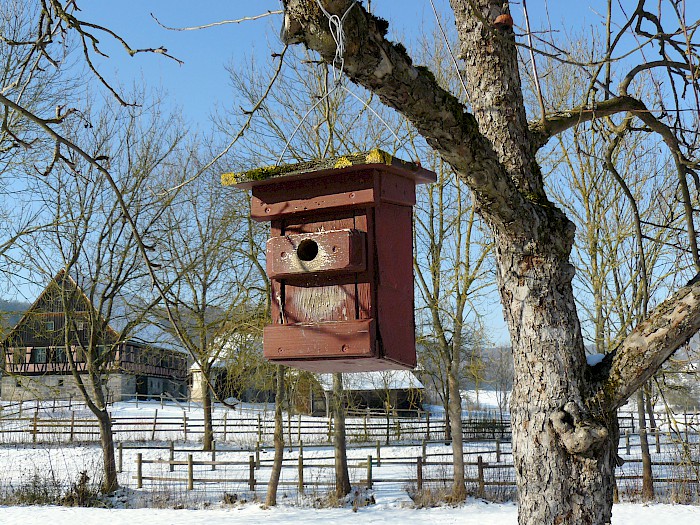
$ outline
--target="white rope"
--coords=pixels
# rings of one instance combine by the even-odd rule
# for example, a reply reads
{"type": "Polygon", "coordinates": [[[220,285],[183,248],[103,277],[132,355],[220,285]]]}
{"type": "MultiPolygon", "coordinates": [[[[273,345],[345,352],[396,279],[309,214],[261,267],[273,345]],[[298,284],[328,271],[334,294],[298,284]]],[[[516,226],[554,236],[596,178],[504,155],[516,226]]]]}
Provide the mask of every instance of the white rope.
{"type": "Polygon", "coordinates": [[[320,0],[316,0],[319,7],[324,14],[328,19],[329,29],[336,45],[336,50],[334,59],[332,63],[334,69],[333,73],[336,84],[339,83],[342,77],[344,65],[345,37],[343,26],[345,20],[349,13],[355,5],[356,1],[352,2],[345,12],[342,17],[330,13],[325,9],[320,0]]]}
{"type": "Polygon", "coordinates": [[[328,19],[329,29],[336,45],[336,49],[335,56],[332,63],[332,69],[334,82],[334,86],[307,111],[290,136],[277,160],[276,165],[280,164],[293,139],[311,112],[323,101],[336,91],[341,84],[344,65],[345,39],[343,24],[347,16],[356,3],[356,0],[353,1],[345,12],[342,17],[330,13],[325,9],[320,0],[316,0],[319,7],[324,14],[328,19]]]}

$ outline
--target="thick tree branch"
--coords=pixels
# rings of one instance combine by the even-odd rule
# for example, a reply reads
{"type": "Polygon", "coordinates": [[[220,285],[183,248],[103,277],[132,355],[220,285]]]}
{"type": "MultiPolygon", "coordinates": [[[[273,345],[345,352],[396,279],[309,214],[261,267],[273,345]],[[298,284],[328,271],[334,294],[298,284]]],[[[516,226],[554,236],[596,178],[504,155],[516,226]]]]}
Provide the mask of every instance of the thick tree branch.
{"type": "MultiPolygon", "coordinates": [[[[455,96],[439,86],[431,72],[425,68],[414,66],[404,47],[392,43],[385,38],[386,22],[369,14],[358,2],[344,19],[343,27],[345,49],[343,56],[344,73],[354,82],[377,94],[385,104],[399,111],[408,118],[430,145],[453,167],[472,189],[483,213],[491,220],[501,224],[508,224],[521,218],[527,203],[498,159],[491,142],[482,135],[475,119],[455,96]]],[[[315,0],[285,0],[285,21],[281,36],[286,43],[302,43],[322,56],[325,61],[332,64],[336,56],[337,46],[330,32],[327,18],[315,0]]],[[[327,11],[342,17],[353,0],[325,0],[323,5],[327,11]]]]}
{"type": "Polygon", "coordinates": [[[673,353],[700,330],[700,279],[697,277],[656,308],[646,320],[635,328],[625,339],[618,348],[593,369],[594,373],[607,368],[608,371],[588,406],[604,406],[608,411],[621,407],[633,393],[646,382],[673,353]]]}
{"type": "Polygon", "coordinates": [[[647,110],[643,103],[631,96],[620,96],[607,100],[579,106],[566,111],[560,111],[548,114],[545,121],[539,120],[530,122],[530,130],[536,147],[540,148],[546,144],[549,139],[577,125],[597,119],[625,112],[646,112],[647,110]]]}

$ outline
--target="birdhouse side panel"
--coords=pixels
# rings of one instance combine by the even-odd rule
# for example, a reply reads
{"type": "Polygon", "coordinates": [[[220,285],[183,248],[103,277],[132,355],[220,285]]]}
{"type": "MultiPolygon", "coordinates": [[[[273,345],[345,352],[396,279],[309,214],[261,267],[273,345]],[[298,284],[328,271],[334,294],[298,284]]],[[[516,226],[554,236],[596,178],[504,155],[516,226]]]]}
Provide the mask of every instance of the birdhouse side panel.
{"type": "Polygon", "coordinates": [[[376,247],[379,272],[377,277],[377,316],[379,337],[385,358],[410,366],[416,365],[413,276],[412,215],[412,208],[407,206],[384,203],[375,209],[376,247]]]}

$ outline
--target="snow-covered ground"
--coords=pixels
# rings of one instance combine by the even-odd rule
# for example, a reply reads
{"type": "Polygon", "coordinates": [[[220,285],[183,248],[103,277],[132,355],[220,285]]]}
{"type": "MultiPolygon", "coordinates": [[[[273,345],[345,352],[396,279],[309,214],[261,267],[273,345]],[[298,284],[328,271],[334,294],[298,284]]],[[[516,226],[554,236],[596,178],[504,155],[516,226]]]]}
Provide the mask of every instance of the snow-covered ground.
{"type": "MultiPolygon", "coordinates": [[[[379,502],[375,505],[358,509],[356,513],[349,508],[315,509],[282,506],[263,510],[260,505],[247,505],[237,508],[206,510],[130,509],[111,510],[88,508],[46,507],[0,507],[0,523],[7,525],[46,524],[57,525],[95,524],[108,523],[112,525],[131,525],[135,523],[145,523],[149,525],[248,525],[252,523],[264,523],[268,525],[281,525],[305,523],[322,523],[326,525],[353,525],[362,524],[401,525],[412,524],[431,525],[515,525],[517,521],[517,507],[513,504],[489,504],[482,502],[471,501],[459,507],[444,507],[418,510],[405,508],[397,504],[379,502]]],[[[619,504],[614,507],[612,525],[638,525],[642,523],[657,525],[697,525],[700,521],[700,507],[656,504],[650,505],[619,504]]]]}
{"type": "MultiPolygon", "coordinates": [[[[261,484],[252,495],[244,478],[248,475],[247,462],[251,453],[248,447],[257,440],[255,424],[250,424],[249,435],[237,436],[238,442],[221,443],[216,460],[238,462],[238,465],[220,466],[213,472],[210,465],[195,465],[194,478],[241,478],[227,483],[196,483],[193,491],[186,490],[186,465],[178,465],[171,474],[168,465],[156,461],[168,459],[168,449],[123,449],[123,470],[118,479],[125,490],[109,503],[118,508],[106,509],[45,506],[0,507],[0,525],[49,523],[55,525],[106,523],[117,525],[146,522],[150,525],[247,524],[257,522],[278,525],[306,522],[343,525],[356,525],[358,518],[369,524],[481,524],[516,524],[517,508],[513,503],[495,504],[473,499],[458,507],[414,509],[407,492],[412,483],[400,479],[415,478],[415,458],[421,455],[421,444],[400,447],[381,446],[382,463],[373,467],[374,479],[396,479],[396,482],[377,482],[372,492],[375,504],[359,507],[354,513],[351,503],[339,508],[317,508],[317,501],[332,485],[331,469],[305,469],[305,480],[319,484],[304,496],[296,493],[296,468],[284,468],[278,508],[262,509],[260,503],[266,489],[261,484]],[[169,481],[144,479],[143,489],[136,488],[136,456],[139,451],[145,460],[156,462],[144,464],[144,476],[179,478],[169,481]],[[255,501],[230,505],[222,503],[226,494],[255,501]],[[171,507],[183,507],[187,510],[175,510],[171,507]]],[[[7,493],[34,478],[55,483],[63,492],[85,471],[92,480],[99,479],[101,463],[99,447],[95,444],[50,444],[0,444],[0,491],[7,493]]],[[[624,525],[643,522],[657,524],[687,525],[700,523],[700,507],[656,504],[647,506],[625,503],[614,506],[613,525],[624,525]]],[[[140,417],[166,416],[196,418],[199,407],[151,403],[126,403],[114,405],[113,415],[119,418],[140,417]]],[[[166,439],[178,439],[176,460],[184,460],[190,452],[196,462],[211,459],[210,453],[198,452],[196,439],[183,443],[180,431],[159,431],[160,446],[167,447],[166,439]]],[[[371,454],[376,459],[376,450],[371,447],[360,448],[351,442],[348,462],[357,466],[351,470],[351,481],[358,486],[367,474],[362,462],[371,454]]],[[[304,463],[331,463],[332,450],[327,444],[304,447],[304,463]]],[[[466,443],[469,461],[475,461],[477,453],[487,462],[495,462],[495,443],[466,443]]],[[[254,474],[260,483],[264,483],[269,473],[270,450],[261,452],[262,467],[254,474]]],[[[449,447],[444,443],[430,443],[428,453],[435,458],[444,453],[444,461],[449,461],[449,447]]],[[[482,391],[478,398],[482,410],[497,406],[494,396],[482,391]]],[[[147,440],[153,430],[150,425],[134,430],[132,439],[147,440]]],[[[425,468],[425,476],[449,476],[448,467],[425,468]]],[[[236,409],[247,417],[271,407],[244,406],[236,409]]],[[[296,447],[284,453],[294,466],[300,452],[296,447]]],[[[60,411],[47,407],[42,413],[65,417],[60,411]]],[[[507,458],[510,448],[503,442],[501,451],[507,458]]],[[[468,392],[473,402],[476,392],[468,392]]],[[[234,426],[236,420],[232,417],[229,421],[234,426]]]]}

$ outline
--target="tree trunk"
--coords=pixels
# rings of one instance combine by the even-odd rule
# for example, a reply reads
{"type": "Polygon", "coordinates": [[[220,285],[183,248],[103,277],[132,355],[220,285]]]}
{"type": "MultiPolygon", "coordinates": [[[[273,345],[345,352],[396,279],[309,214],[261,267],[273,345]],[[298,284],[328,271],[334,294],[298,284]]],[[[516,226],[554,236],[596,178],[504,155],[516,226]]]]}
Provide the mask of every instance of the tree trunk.
{"type": "Polygon", "coordinates": [[[497,235],[498,281],[513,344],[515,378],[511,400],[513,453],[519,497],[519,521],[520,525],[551,524],[604,524],[610,522],[611,517],[617,437],[614,413],[595,414],[596,422],[584,404],[586,386],[583,381],[586,365],[571,285],[574,269],[567,263],[568,255],[530,255],[527,249],[516,240],[497,235]],[[517,273],[507,268],[519,269],[517,273]]]}
{"type": "Polygon", "coordinates": [[[278,487],[282,468],[284,449],[283,408],[285,390],[284,379],[284,367],[281,365],[276,365],[276,386],[274,443],[275,450],[273,464],[270,476],[266,498],[266,506],[275,506],[278,487]]]}
{"type": "Polygon", "coordinates": [[[639,434],[641,451],[642,465],[642,501],[646,502],[654,500],[654,490],[653,481],[652,464],[648,440],[645,408],[645,401],[644,388],[642,387],[637,392],[636,398],[637,406],[637,411],[639,423],[639,434]]]}
{"type": "Polygon", "coordinates": [[[445,426],[444,430],[445,434],[445,441],[451,441],[452,437],[451,423],[450,412],[450,403],[449,386],[448,389],[448,393],[443,401],[443,405],[445,418],[445,426]]]}
{"type": "Polygon", "coordinates": [[[203,444],[202,446],[204,451],[211,451],[213,447],[213,443],[214,439],[213,434],[212,407],[212,396],[210,384],[210,369],[207,367],[205,378],[205,383],[203,386],[203,397],[202,401],[203,409],[203,423],[204,427],[203,432],[203,444]]]}
{"type": "Polygon", "coordinates": [[[106,408],[104,408],[94,412],[99,424],[100,434],[100,439],[103,457],[104,473],[104,479],[102,483],[102,493],[113,493],[119,486],[117,476],[117,472],[112,431],[111,418],[106,408]]]}
{"type": "Polygon", "coordinates": [[[344,498],[351,490],[347,460],[346,445],[345,412],[343,400],[342,373],[333,373],[333,390],[332,403],[334,422],[334,431],[333,436],[334,440],[335,462],[335,494],[338,499],[344,498]]]}
{"type": "Polygon", "coordinates": [[[450,392],[449,399],[450,400],[448,410],[450,422],[450,428],[452,440],[453,464],[453,483],[451,493],[451,499],[456,502],[461,501],[466,498],[465,473],[463,446],[462,419],[461,395],[460,397],[458,378],[454,367],[450,367],[448,374],[448,387],[450,392]]]}
{"type": "MultiPolygon", "coordinates": [[[[497,0],[450,0],[456,23],[469,108],[440,86],[431,72],[415,66],[404,47],[386,40],[386,22],[370,15],[360,3],[349,0],[323,1],[332,14],[342,17],[346,44],[342,63],[345,74],[407,117],[415,128],[471,188],[477,209],[493,232],[498,286],[511,339],[515,379],[511,401],[514,461],[518,488],[520,525],[603,525],[611,520],[618,433],[616,411],[674,351],[700,329],[700,277],[659,305],[648,319],[633,330],[614,352],[593,369],[587,365],[572,287],[574,268],[569,262],[576,227],[548,198],[535,154],[549,136],[567,129],[582,117],[578,111],[565,123],[550,128],[547,121],[541,123],[542,133],[528,126],[520,77],[515,35],[510,24],[494,22],[508,13],[508,2],[497,0]]],[[[314,0],[283,0],[286,15],[281,39],[286,43],[302,43],[319,52],[324,61],[336,64],[338,47],[329,32],[326,15],[314,0]]],[[[645,123],[651,119],[643,104],[626,95],[617,99],[614,113],[631,108],[645,123]]],[[[601,115],[595,110],[590,119],[601,115]]]]}

